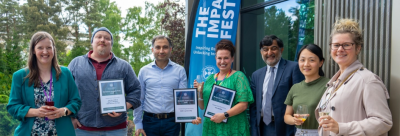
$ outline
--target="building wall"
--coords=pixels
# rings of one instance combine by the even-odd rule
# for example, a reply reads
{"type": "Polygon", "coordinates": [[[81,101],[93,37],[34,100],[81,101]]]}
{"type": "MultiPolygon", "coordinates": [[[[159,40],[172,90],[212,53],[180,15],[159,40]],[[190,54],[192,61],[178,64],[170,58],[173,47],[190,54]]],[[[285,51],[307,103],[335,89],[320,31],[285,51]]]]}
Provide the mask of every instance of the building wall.
{"type": "Polygon", "coordinates": [[[400,33],[400,20],[399,16],[400,10],[400,1],[398,0],[393,0],[392,7],[391,12],[392,10],[392,22],[391,47],[391,58],[392,58],[390,62],[391,63],[390,82],[390,97],[389,104],[392,114],[393,122],[393,126],[389,134],[391,136],[400,136],[400,117],[399,119],[400,111],[400,71],[397,70],[400,68],[400,62],[398,58],[400,58],[400,37],[399,39],[400,33]]]}
{"type": "Polygon", "coordinates": [[[329,45],[330,41],[330,35],[332,27],[336,20],[342,18],[348,18],[357,20],[363,32],[363,42],[364,42],[361,53],[358,55],[358,59],[364,66],[364,67],[378,75],[383,81],[386,86],[389,87],[390,63],[390,49],[391,45],[390,41],[391,31],[390,25],[391,13],[391,4],[393,0],[371,0],[367,1],[363,0],[338,0],[334,1],[328,0],[317,0],[315,6],[316,7],[315,16],[314,42],[318,45],[320,45],[324,52],[324,56],[326,61],[324,64],[323,69],[327,77],[331,77],[340,69],[330,56],[330,49],[329,45]]]}

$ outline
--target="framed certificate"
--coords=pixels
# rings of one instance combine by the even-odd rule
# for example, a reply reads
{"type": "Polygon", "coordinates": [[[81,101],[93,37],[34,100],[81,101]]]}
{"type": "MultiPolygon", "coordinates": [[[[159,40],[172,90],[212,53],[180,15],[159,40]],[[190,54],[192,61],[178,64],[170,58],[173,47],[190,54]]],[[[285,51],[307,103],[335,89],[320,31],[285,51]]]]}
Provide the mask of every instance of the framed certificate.
{"type": "Polygon", "coordinates": [[[126,112],[126,106],[125,95],[124,84],[122,79],[117,79],[115,80],[99,80],[99,85],[100,103],[101,113],[103,114],[108,113],[112,113],[113,111],[118,112],[126,112]]]}
{"type": "Polygon", "coordinates": [[[176,123],[187,122],[191,122],[198,117],[198,112],[197,93],[197,89],[195,88],[188,88],[186,89],[175,89],[173,90],[175,117],[175,121],[176,123]]]}
{"type": "MultiPolygon", "coordinates": [[[[231,109],[236,92],[237,91],[233,90],[220,86],[214,84],[212,88],[212,89],[207,107],[204,114],[204,117],[208,117],[211,118],[214,114],[219,113],[223,113],[231,109]]],[[[227,123],[227,119],[224,119],[223,122],[227,123]]]]}

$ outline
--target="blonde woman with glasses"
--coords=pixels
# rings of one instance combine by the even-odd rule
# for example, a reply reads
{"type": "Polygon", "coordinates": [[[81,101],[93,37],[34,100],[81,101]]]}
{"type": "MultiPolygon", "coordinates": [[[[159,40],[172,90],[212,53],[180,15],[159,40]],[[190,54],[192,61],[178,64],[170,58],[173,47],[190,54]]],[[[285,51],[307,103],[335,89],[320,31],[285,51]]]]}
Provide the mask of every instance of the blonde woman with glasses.
{"type": "Polygon", "coordinates": [[[331,79],[327,84],[327,89],[322,97],[316,110],[315,109],[316,118],[319,122],[319,134],[324,136],[349,135],[355,135],[359,136],[363,135],[372,136],[383,136],[387,135],[392,126],[392,116],[388,106],[387,100],[389,97],[387,89],[379,77],[363,66],[363,64],[358,61],[357,57],[361,51],[363,43],[362,31],[356,21],[349,19],[340,19],[335,24],[330,37],[330,45],[329,43],[331,57],[338,64],[340,69],[331,79]]]}

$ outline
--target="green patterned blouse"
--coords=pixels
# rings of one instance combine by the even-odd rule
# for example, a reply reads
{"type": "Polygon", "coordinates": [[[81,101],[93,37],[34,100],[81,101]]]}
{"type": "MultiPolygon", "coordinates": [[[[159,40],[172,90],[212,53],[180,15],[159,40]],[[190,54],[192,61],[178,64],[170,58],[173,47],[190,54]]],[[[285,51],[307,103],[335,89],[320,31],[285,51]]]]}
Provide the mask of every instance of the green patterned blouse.
{"type": "MultiPolygon", "coordinates": [[[[249,121],[247,117],[246,110],[245,111],[237,115],[228,118],[228,122],[226,123],[220,122],[222,123],[215,123],[206,117],[203,124],[203,131],[202,135],[205,136],[250,136],[249,125],[249,121]]],[[[240,102],[248,102],[248,106],[249,105],[254,102],[252,92],[248,80],[245,75],[245,74],[240,71],[237,71],[229,77],[222,81],[221,86],[231,89],[236,91],[236,93],[232,106],[233,107],[240,102]]],[[[203,95],[204,103],[206,109],[206,105],[207,106],[213,85],[215,84],[214,74],[211,74],[206,80],[204,84],[203,95]]],[[[218,81],[218,85],[221,81],[218,81]]]]}

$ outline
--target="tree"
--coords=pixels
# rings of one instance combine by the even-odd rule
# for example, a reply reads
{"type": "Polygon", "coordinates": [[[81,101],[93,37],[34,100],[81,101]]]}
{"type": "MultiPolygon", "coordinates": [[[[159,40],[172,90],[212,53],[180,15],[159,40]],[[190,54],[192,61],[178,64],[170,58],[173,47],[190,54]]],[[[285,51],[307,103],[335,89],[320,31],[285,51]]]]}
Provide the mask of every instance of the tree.
{"type": "MultiPolygon", "coordinates": [[[[137,75],[140,69],[140,68],[146,65],[152,61],[148,56],[150,54],[151,40],[158,32],[157,27],[154,27],[155,25],[153,18],[155,14],[150,10],[145,11],[144,16],[141,16],[143,8],[139,7],[128,8],[128,12],[124,20],[123,29],[122,31],[125,35],[125,40],[132,41],[132,45],[127,48],[123,49],[124,53],[124,58],[127,58],[129,62],[137,75]]],[[[147,2],[146,3],[146,9],[150,9],[153,5],[147,2]]]]}
{"type": "Polygon", "coordinates": [[[101,15],[105,16],[102,18],[102,26],[108,28],[112,34],[113,36],[113,44],[112,51],[116,57],[121,57],[126,60],[127,60],[127,58],[123,58],[122,49],[121,49],[123,45],[119,43],[121,38],[120,39],[121,28],[123,24],[122,21],[121,12],[118,8],[115,2],[113,2],[109,3],[109,0],[101,0],[100,5],[101,3],[100,7],[106,9],[104,10],[105,12],[101,15]]]}
{"type": "Polygon", "coordinates": [[[174,45],[173,47],[172,54],[170,59],[175,62],[181,65],[184,65],[185,51],[185,7],[175,2],[171,2],[170,0],[166,0],[156,6],[155,5],[155,9],[158,9],[158,14],[161,18],[161,25],[160,23],[163,32],[172,40],[174,45]]]}
{"type": "Polygon", "coordinates": [[[45,31],[51,34],[54,38],[57,51],[58,59],[60,62],[62,64],[66,55],[65,50],[66,46],[65,42],[67,34],[68,34],[69,30],[60,17],[60,14],[62,14],[62,6],[61,6],[64,1],[50,0],[37,0],[39,1],[33,0],[28,0],[27,3],[22,6],[22,14],[24,22],[23,28],[25,32],[24,35],[26,39],[30,39],[32,35],[38,31],[45,31]]]}
{"type": "Polygon", "coordinates": [[[0,7],[0,33],[1,31],[0,39],[5,41],[2,44],[0,41],[0,99],[0,103],[8,103],[8,98],[11,88],[12,77],[12,73],[23,67],[25,63],[24,59],[22,59],[21,53],[23,49],[23,44],[24,39],[21,35],[22,30],[21,27],[21,23],[20,8],[16,0],[1,0],[0,7]]]}
{"type": "Polygon", "coordinates": [[[14,120],[10,114],[9,115],[6,109],[6,104],[0,104],[0,135],[5,136],[12,136],[14,132],[13,130],[18,126],[19,123],[20,122],[15,119],[14,120]]]}

